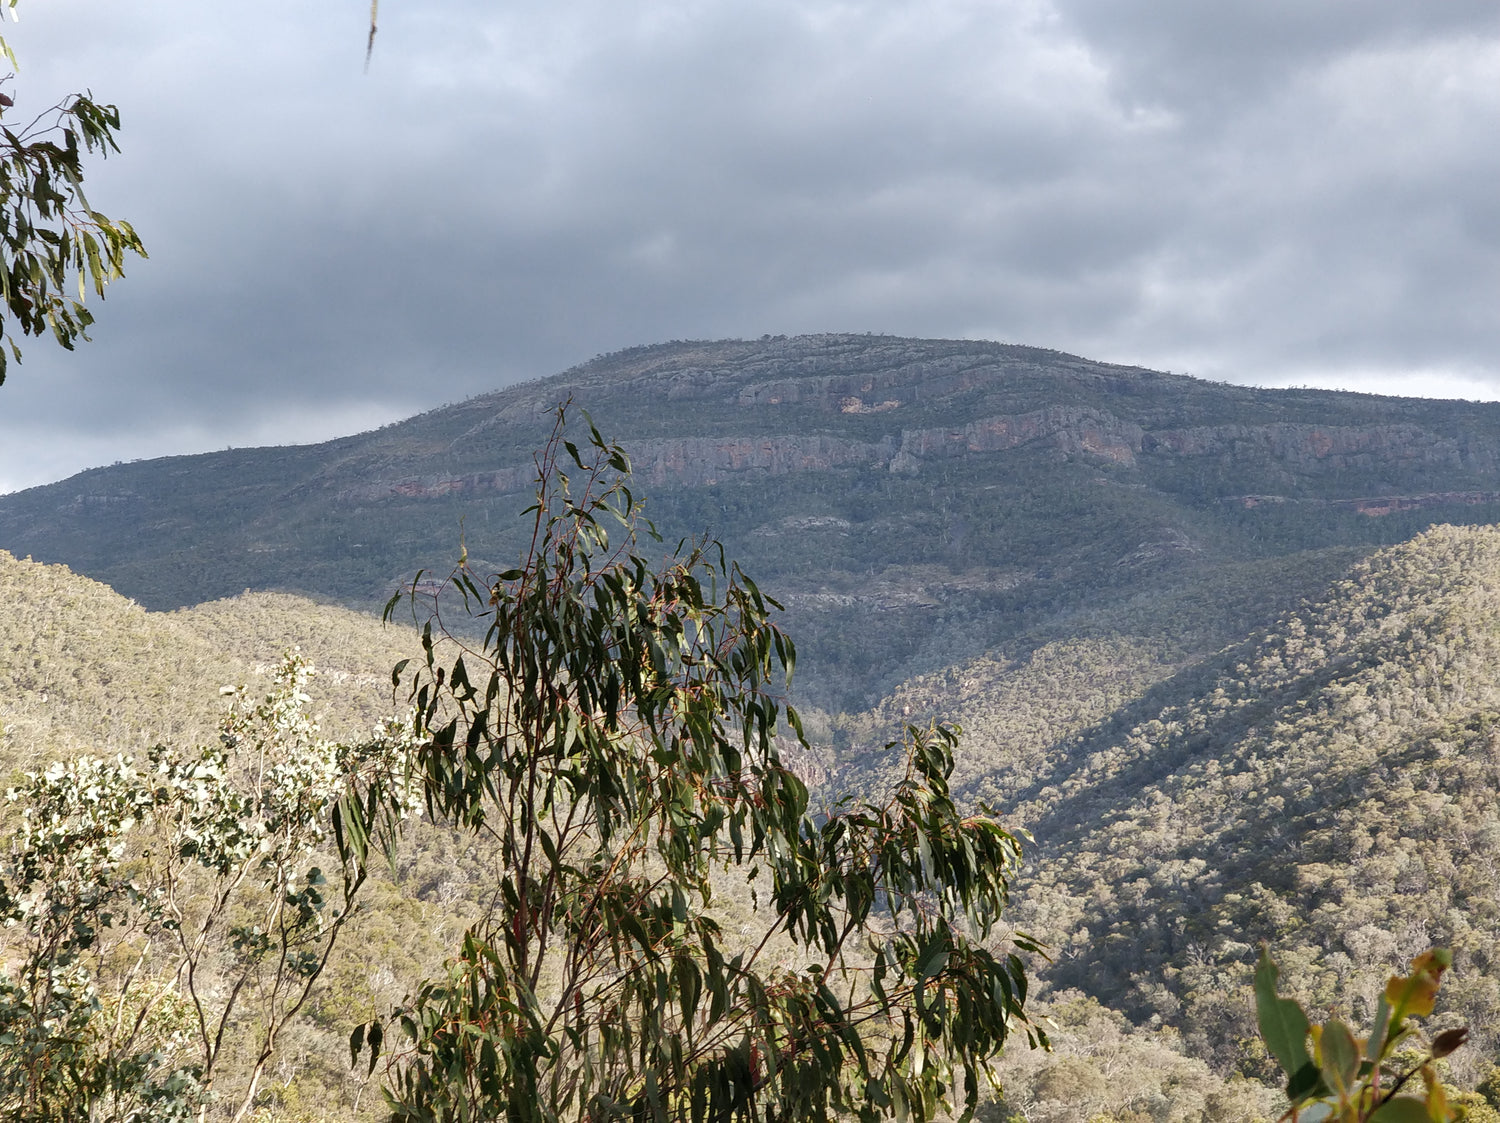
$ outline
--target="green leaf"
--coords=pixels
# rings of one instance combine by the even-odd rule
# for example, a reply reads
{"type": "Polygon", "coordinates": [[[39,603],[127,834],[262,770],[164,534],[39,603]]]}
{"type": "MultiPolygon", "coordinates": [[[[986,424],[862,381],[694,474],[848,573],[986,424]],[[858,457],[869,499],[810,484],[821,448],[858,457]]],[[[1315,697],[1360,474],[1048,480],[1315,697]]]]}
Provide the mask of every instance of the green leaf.
{"type": "Polygon", "coordinates": [[[1391,1011],[1390,1006],[1382,992],[1378,999],[1374,1024],[1366,1046],[1365,1059],[1372,1063],[1378,1063],[1383,1057],[1389,1034],[1391,1011]]]}
{"type": "Polygon", "coordinates": [[[1255,972],[1254,985],[1259,1029],[1268,1049],[1289,1077],[1298,1073],[1311,1061],[1306,1040],[1309,1027],[1308,1019],[1300,1006],[1294,1000],[1280,998],[1277,992],[1278,969],[1269,956],[1268,948],[1263,945],[1260,959],[1255,972]]]}
{"type": "Polygon", "coordinates": [[[940,946],[931,952],[922,964],[919,971],[920,977],[924,980],[930,979],[943,971],[949,961],[950,955],[948,948],[940,946]]]}
{"type": "Polygon", "coordinates": [[[1397,1096],[1384,1102],[1369,1118],[1369,1123],[1430,1123],[1429,1115],[1424,1100],[1409,1096],[1397,1096]]]}
{"type": "Polygon", "coordinates": [[[1322,1071],[1325,1081],[1334,1092],[1342,1096],[1348,1093],[1354,1084],[1360,1065],[1360,1050],[1352,1033],[1342,1021],[1334,1020],[1324,1025],[1321,1035],[1322,1071]]]}
{"type": "Polygon", "coordinates": [[[1328,1093],[1328,1086],[1324,1083],[1322,1072],[1310,1058],[1305,1065],[1288,1079],[1285,1089],[1287,1095],[1294,1103],[1315,1096],[1328,1093]]]}

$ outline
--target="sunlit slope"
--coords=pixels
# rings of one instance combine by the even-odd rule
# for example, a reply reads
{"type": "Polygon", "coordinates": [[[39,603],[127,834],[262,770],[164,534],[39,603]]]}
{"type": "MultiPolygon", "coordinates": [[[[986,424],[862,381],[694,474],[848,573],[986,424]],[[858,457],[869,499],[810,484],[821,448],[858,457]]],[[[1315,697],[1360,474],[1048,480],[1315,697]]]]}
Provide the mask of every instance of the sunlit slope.
{"type": "Polygon", "coordinates": [[[837,746],[831,762],[841,781],[851,787],[866,787],[883,766],[880,747],[905,724],[944,719],[962,726],[963,737],[953,784],[968,797],[1008,806],[1043,775],[1070,768],[1078,735],[1107,720],[1119,720],[1137,710],[1161,706],[1161,697],[1181,697],[1195,682],[1213,679],[1216,654],[1308,600],[1319,599],[1363,554],[1352,548],[1333,548],[1223,565],[1188,580],[1048,621],[988,653],[906,681],[867,713],[833,717],[822,736],[837,746]]]}
{"type": "Polygon", "coordinates": [[[296,648],[316,666],[315,690],[327,708],[322,722],[330,734],[346,738],[369,730],[377,723],[405,708],[405,697],[394,694],[390,672],[399,661],[420,656],[420,646],[408,614],[404,624],[398,616],[388,627],[368,614],[287,594],[245,592],[237,596],[174,611],[167,618],[258,672],[290,648],[296,648]]]}
{"type": "Polygon", "coordinates": [[[1058,948],[1050,979],[1057,986],[1080,986],[1142,1021],[1156,1016],[1185,1030],[1192,1049],[1230,1065],[1250,1028],[1242,993],[1259,940],[1271,940],[1292,977],[1309,982],[1316,1003],[1352,1004],[1361,1018],[1393,966],[1431,943],[1453,946],[1457,959],[1449,1000],[1481,1037],[1473,1056],[1492,1057],[1500,1027],[1500,529],[1442,527],[1370,557],[1318,602],[1219,657],[1217,673],[1165,683],[1149,706],[1137,704],[1055,750],[1030,782],[1009,793],[1008,812],[1038,836],[1036,871],[1020,915],[1058,948]]]}
{"type": "Polygon", "coordinates": [[[151,613],[106,586],[63,568],[22,560],[0,550],[0,759],[12,767],[85,751],[134,751],[156,742],[197,742],[213,736],[223,705],[218,688],[231,683],[257,684],[284,649],[297,645],[325,671],[315,687],[323,724],[332,735],[354,735],[390,709],[389,668],[416,646],[410,629],[386,629],[369,616],[292,597],[251,594],[171,614],[151,613]]]}
{"type": "MultiPolygon", "coordinates": [[[[405,708],[391,703],[390,670],[397,660],[421,651],[411,628],[385,628],[370,616],[286,595],[250,593],[172,613],[151,613],[110,589],[59,566],[37,564],[0,551],[0,778],[82,754],[135,753],[164,742],[181,758],[215,737],[226,702],[219,688],[243,683],[255,698],[270,686],[269,671],[287,648],[298,647],[318,668],[309,685],[313,711],[325,735],[341,739],[366,736],[376,720],[405,708]]],[[[364,1120],[376,1117],[378,1096],[368,1087],[363,1114],[348,1109],[364,1081],[349,1069],[347,1045],[350,1026],[388,1008],[440,964],[454,933],[470,922],[492,890],[479,855],[460,838],[418,822],[405,837],[395,876],[381,866],[304,1014],[282,1037],[281,1048],[297,1062],[274,1084],[280,1103],[317,1103],[364,1120]]],[[[247,1064],[236,1036],[245,1026],[230,1024],[229,1069],[247,1064]]],[[[21,804],[0,802],[0,833],[13,825],[21,804]]]]}

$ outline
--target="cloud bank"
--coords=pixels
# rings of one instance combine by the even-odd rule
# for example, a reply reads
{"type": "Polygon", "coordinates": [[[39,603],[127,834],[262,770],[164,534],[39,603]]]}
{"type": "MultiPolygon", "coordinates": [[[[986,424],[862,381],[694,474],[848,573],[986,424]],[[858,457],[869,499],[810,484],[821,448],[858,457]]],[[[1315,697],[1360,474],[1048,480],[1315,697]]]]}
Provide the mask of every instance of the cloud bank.
{"type": "Polygon", "coordinates": [[[261,6],[28,0],[7,35],[21,60],[15,113],[84,86],[122,108],[122,152],[89,175],[92,202],[135,223],[150,250],[98,309],[93,343],[70,355],[35,339],[0,391],[0,491],[116,459],[332,436],[566,367],[606,350],[663,340],[836,330],[995,338],[1240,382],[1333,385],[1442,396],[1500,397],[1500,10],[1486,0],[1232,0],[1208,6],[1191,0],[760,0],[752,6],[715,0],[387,1],[371,69],[363,71],[365,3],[270,0],[261,6]]]}

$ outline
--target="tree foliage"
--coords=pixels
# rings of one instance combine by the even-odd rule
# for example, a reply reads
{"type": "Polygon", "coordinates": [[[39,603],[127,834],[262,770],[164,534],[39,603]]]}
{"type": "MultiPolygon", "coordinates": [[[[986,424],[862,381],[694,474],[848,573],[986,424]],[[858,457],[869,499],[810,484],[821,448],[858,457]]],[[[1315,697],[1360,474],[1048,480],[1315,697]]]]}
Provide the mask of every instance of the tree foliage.
{"type": "MultiPolygon", "coordinates": [[[[418,579],[411,596],[433,595],[423,662],[407,681],[421,724],[414,758],[432,816],[493,839],[498,856],[492,905],[439,977],[429,980],[393,1018],[357,1028],[350,1050],[388,1060],[388,1098],[395,1118],[432,1120],[693,1119],[932,1118],[953,1100],[973,1108],[989,1065],[1015,1025],[1044,1041],[1024,1015],[1027,979],[1014,948],[1035,949],[1023,935],[1003,948],[1001,921],[1021,843],[985,811],[962,815],[947,792],[957,731],[944,726],[907,730],[905,773],[885,799],[811,810],[806,787],[784,759],[784,746],[804,746],[797,714],[783,699],[795,648],[769,618],[776,605],[712,543],[683,542],[658,565],[648,561],[626,456],[591,426],[583,450],[567,438],[562,409],[552,438],[539,457],[530,549],[518,567],[482,578],[464,560],[435,594],[418,579]],[[733,883],[748,883],[762,907],[759,923],[743,933],[721,924],[714,907],[733,883]],[[464,645],[446,630],[441,609],[455,597],[486,624],[482,643],[464,645]]],[[[382,809],[372,801],[340,808],[349,853],[357,858],[382,809]]]]}
{"type": "Polygon", "coordinates": [[[1500,1043],[1500,983],[1494,975],[1500,920],[1492,906],[1500,881],[1500,816],[1495,799],[1500,732],[1500,534],[1493,529],[1442,527],[1368,559],[1319,599],[1077,738],[1058,743],[1007,812],[1043,840],[1036,881],[1025,886],[1016,920],[1059,949],[1051,985],[1082,988],[1142,1025],[1158,1020],[1181,1031],[1187,1051],[1223,1071],[1271,1080],[1275,1063],[1254,1049],[1253,982],[1257,944],[1267,940],[1293,994],[1308,1009],[1333,1010],[1351,1026],[1373,1021],[1377,995],[1395,969],[1433,944],[1452,948],[1455,967],[1444,982],[1442,1018],[1467,1023],[1475,1044],[1447,1059],[1455,1085],[1470,1087],[1484,1074],[1500,1043]]]}
{"type": "Polygon", "coordinates": [[[323,873],[333,807],[352,787],[386,792],[399,815],[406,746],[400,729],[352,747],[322,740],[305,712],[308,664],[294,655],[281,666],[274,689],[256,705],[237,698],[218,743],[185,754],[156,746],[144,759],[85,757],[29,774],[10,795],[24,810],[0,872],[0,918],[7,929],[0,980],[0,1116],[19,1121],[185,1119],[211,1110],[238,1121],[250,1111],[281,1032],[306,1004],[352,911],[368,870],[359,862],[346,865],[341,883],[331,890],[323,873]]]}
{"type": "MultiPolygon", "coordinates": [[[[15,336],[51,334],[69,351],[94,320],[85,302],[89,288],[102,299],[107,283],[122,276],[126,253],[146,254],[143,245],[129,222],[111,219],[91,206],[83,190],[84,156],[96,152],[103,158],[118,150],[115,134],[121,124],[117,107],[95,101],[90,93],[71,95],[25,123],[12,126],[4,118],[15,102],[8,94],[0,93],[0,296],[4,296],[0,322],[0,383],[4,382],[9,358],[21,359],[15,336]]],[[[0,50],[14,67],[16,58],[2,38],[0,50]]],[[[5,9],[13,14],[19,0],[5,0],[5,9]]]]}

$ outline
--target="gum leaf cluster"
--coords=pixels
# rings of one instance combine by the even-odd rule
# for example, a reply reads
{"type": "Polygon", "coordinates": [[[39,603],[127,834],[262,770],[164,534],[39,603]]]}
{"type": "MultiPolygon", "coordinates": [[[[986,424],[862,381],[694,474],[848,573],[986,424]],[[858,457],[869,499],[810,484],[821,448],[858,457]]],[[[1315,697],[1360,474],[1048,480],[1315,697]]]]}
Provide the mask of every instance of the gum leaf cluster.
{"type": "Polygon", "coordinates": [[[1336,1018],[1312,1026],[1299,1002],[1277,994],[1278,968],[1263,948],[1254,983],[1258,1024],[1266,1046],[1287,1077],[1285,1090],[1291,1104],[1282,1119],[1297,1123],[1442,1123],[1455,1118],[1435,1064],[1465,1043],[1468,1030],[1461,1028],[1445,1030],[1411,1056],[1418,1028],[1412,1019],[1431,1016],[1443,973],[1452,963],[1451,951],[1436,947],[1412,959],[1410,975],[1392,977],[1378,999],[1373,1025],[1368,1035],[1358,1037],[1344,1021],[1336,1018]]]}

